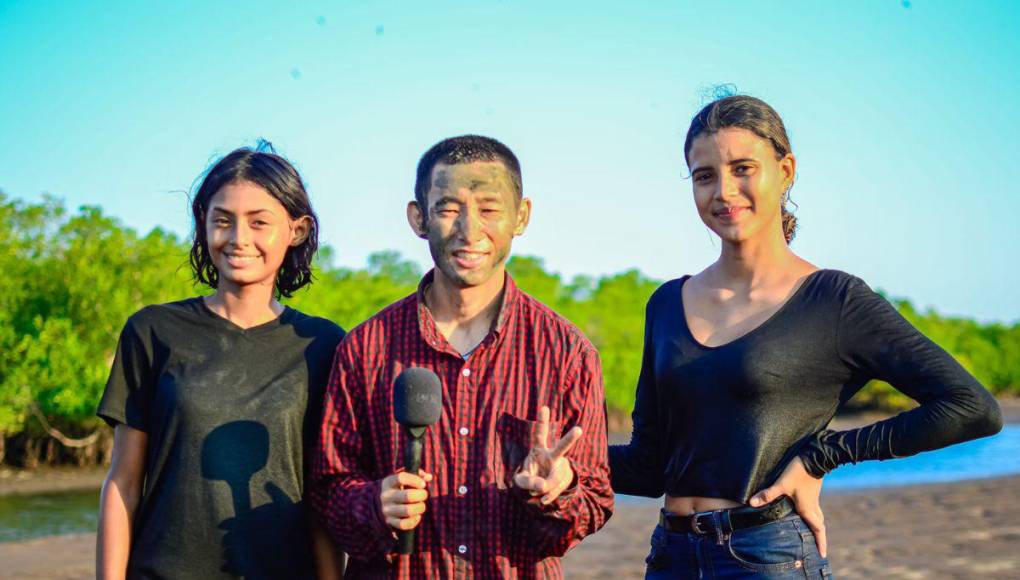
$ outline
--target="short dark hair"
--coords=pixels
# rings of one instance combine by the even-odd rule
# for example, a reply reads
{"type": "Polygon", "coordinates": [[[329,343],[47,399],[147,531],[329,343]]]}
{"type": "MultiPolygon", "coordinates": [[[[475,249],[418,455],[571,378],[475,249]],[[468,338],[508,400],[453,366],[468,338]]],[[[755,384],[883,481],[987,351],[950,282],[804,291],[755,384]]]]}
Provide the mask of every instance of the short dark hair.
{"type": "MultiPolygon", "coordinates": [[[[771,144],[778,160],[792,152],[789,138],[784,124],[780,116],[772,107],[762,100],[748,95],[731,95],[713,101],[700,110],[692,119],[684,144],[685,161],[689,164],[689,154],[695,139],[703,134],[712,134],[727,128],[740,128],[750,131],[771,144]]],[[[797,218],[787,209],[784,198],[782,208],[782,221],[784,236],[788,244],[794,238],[797,226],[797,218]]]]}
{"type": "Polygon", "coordinates": [[[437,164],[448,164],[469,163],[477,161],[500,161],[509,172],[516,197],[518,201],[523,197],[523,191],[520,164],[514,153],[504,144],[493,138],[470,134],[445,139],[434,145],[420,158],[417,168],[415,187],[415,200],[423,215],[423,220],[427,213],[427,194],[431,187],[431,172],[437,164]]]}
{"type": "Polygon", "coordinates": [[[277,274],[275,288],[278,296],[290,297],[295,291],[312,282],[311,264],[318,247],[319,222],[313,210],[302,179],[290,162],[276,153],[271,143],[261,139],[255,148],[244,147],[236,149],[215,162],[201,177],[201,182],[192,200],[192,208],[194,232],[190,260],[195,279],[213,288],[218,287],[218,273],[209,253],[206,235],[205,220],[211,198],[226,185],[237,182],[250,182],[262,188],[284,206],[291,219],[307,216],[311,222],[307,238],[298,246],[288,248],[283,262],[277,274]]]}

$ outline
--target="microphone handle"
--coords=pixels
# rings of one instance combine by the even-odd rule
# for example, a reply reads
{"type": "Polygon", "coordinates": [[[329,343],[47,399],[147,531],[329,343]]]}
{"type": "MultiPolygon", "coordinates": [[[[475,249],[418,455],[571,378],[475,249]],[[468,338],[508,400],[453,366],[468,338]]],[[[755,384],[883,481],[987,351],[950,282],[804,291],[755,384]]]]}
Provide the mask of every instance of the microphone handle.
{"type": "MultiPolygon", "coordinates": [[[[405,450],[404,461],[405,471],[417,475],[421,465],[422,441],[423,428],[419,429],[409,429],[409,443],[405,450]]],[[[398,532],[398,553],[406,555],[413,552],[415,533],[415,529],[398,532]]]]}

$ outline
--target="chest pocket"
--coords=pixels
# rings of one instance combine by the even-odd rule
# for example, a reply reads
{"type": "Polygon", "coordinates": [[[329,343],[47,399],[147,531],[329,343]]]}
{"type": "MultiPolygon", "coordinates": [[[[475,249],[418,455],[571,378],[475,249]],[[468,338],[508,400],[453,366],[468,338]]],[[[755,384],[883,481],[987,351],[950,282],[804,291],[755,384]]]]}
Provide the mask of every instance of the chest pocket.
{"type": "MultiPolygon", "coordinates": [[[[539,422],[522,419],[509,413],[503,413],[497,421],[496,430],[497,450],[495,461],[501,461],[501,465],[496,465],[496,485],[507,490],[513,486],[513,477],[522,466],[532,447],[532,439],[538,432],[539,422]]],[[[556,441],[561,435],[562,425],[561,421],[549,421],[549,438],[556,441]]]]}

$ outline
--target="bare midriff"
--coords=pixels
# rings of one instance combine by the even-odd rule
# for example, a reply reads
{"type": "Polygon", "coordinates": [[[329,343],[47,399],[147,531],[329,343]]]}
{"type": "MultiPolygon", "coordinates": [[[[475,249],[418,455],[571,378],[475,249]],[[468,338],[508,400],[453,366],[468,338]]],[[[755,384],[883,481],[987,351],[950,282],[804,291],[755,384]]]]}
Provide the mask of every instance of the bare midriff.
{"type": "Polygon", "coordinates": [[[739,507],[743,504],[730,500],[717,498],[693,497],[676,497],[665,495],[665,508],[668,512],[679,515],[689,515],[694,513],[739,507]]]}

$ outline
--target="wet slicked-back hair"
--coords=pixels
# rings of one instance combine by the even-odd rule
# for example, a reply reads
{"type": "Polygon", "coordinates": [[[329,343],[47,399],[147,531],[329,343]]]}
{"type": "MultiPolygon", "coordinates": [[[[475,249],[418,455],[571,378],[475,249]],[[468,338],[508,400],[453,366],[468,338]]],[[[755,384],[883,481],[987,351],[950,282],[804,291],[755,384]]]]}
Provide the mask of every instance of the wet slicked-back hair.
{"type": "MultiPolygon", "coordinates": [[[[739,128],[747,130],[770,143],[775,152],[777,159],[781,159],[792,151],[786,128],[779,114],[769,105],[760,99],[745,95],[733,95],[721,98],[710,103],[700,110],[693,118],[686,137],[684,147],[685,161],[690,165],[689,154],[695,139],[704,134],[712,134],[726,128],[739,128]]],[[[788,244],[794,238],[797,226],[797,219],[786,207],[786,196],[784,196],[782,208],[782,223],[784,236],[788,244]]]]}
{"type": "Polygon", "coordinates": [[[446,139],[434,145],[420,158],[417,168],[415,187],[415,200],[425,220],[428,212],[427,203],[427,194],[431,187],[431,174],[437,164],[449,165],[479,161],[499,161],[504,165],[510,174],[512,184],[518,202],[522,197],[523,193],[520,164],[514,153],[504,144],[492,138],[476,135],[463,135],[446,139]]]}
{"type": "Polygon", "coordinates": [[[210,256],[206,234],[206,218],[211,198],[225,186],[235,182],[250,182],[260,187],[283,205],[291,219],[309,216],[311,223],[307,237],[301,245],[288,248],[276,278],[275,287],[277,294],[287,297],[312,281],[311,263],[318,246],[319,224],[302,180],[295,168],[283,157],[276,154],[270,142],[261,139],[255,148],[242,147],[231,152],[212,165],[204,174],[192,201],[194,239],[190,254],[190,261],[195,279],[213,288],[218,287],[218,272],[210,256]]]}

